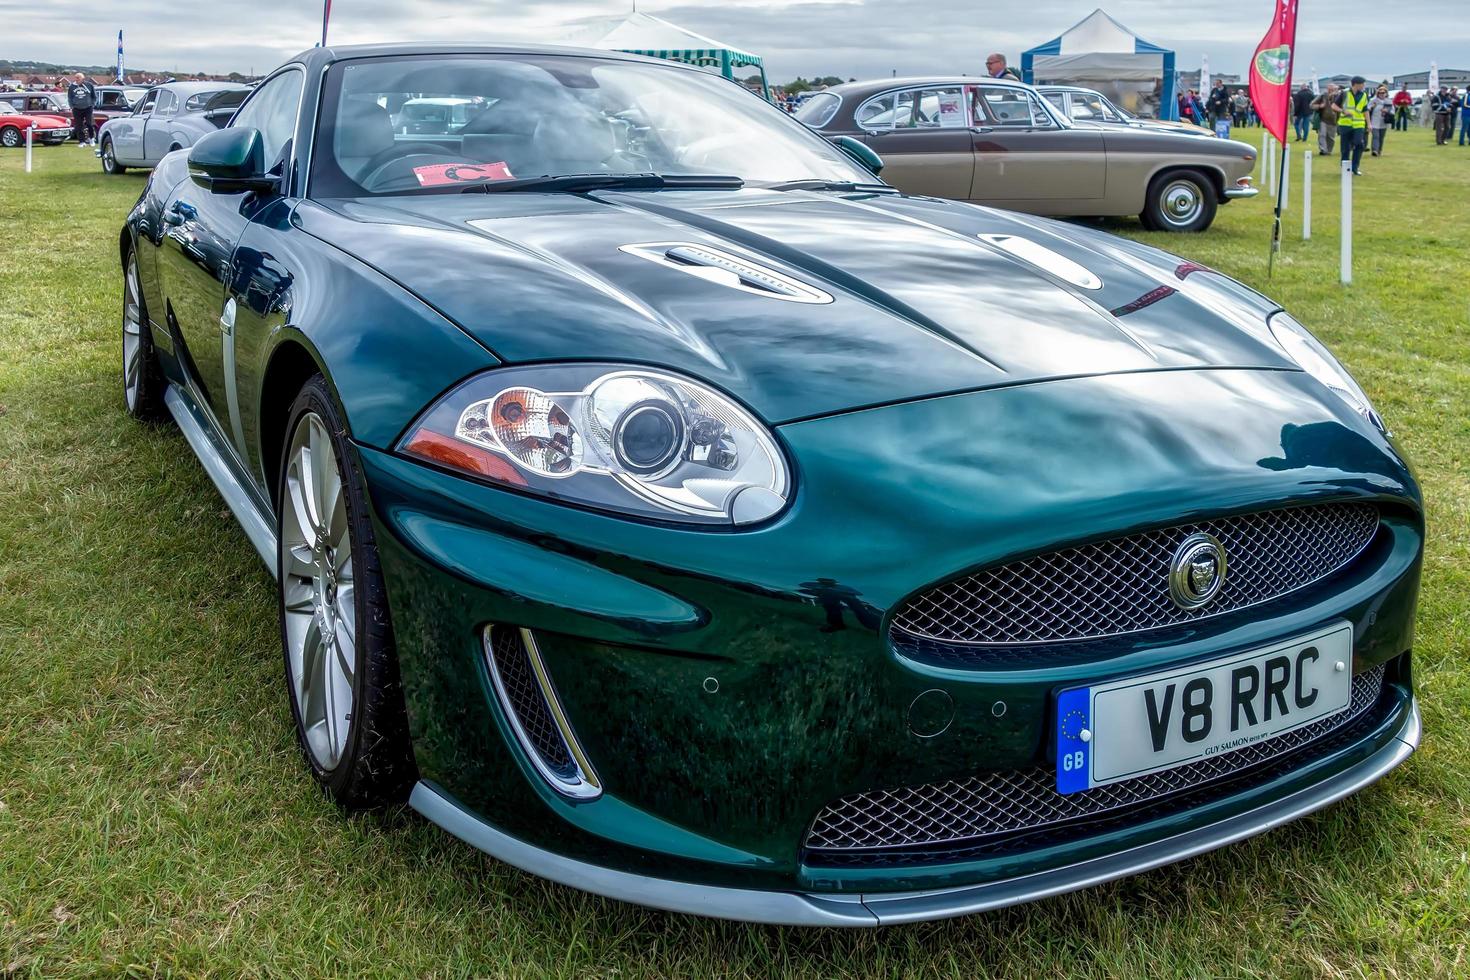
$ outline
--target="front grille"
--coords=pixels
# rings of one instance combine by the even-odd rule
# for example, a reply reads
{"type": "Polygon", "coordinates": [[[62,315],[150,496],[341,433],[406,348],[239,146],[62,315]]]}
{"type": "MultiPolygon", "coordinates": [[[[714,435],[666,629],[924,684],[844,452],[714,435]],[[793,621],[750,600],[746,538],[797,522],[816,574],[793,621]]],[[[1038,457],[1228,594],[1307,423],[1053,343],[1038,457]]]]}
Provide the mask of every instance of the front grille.
{"type": "Polygon", "coordinates": [[[1316,582],[1343,568],[1367,547],[1379,526],[1378,510],[1369,504],[1339,503],[1282,509],[1180,525],[1040,555],[965,576],[934,588],[904,603],[894,614],[893,629],[909,637],[956,644],[1011,645],[1094,639],[1180,624],[1266,602],[1316,582]],[[1169,570],[1174,553],[1184,539],[1197,531],[1215,535],[1227,554],[1227,572],[1221,593],[1208,605],[1196,610],[1181,609],[1169,596],[1169,570]]]}
{"type": "Polygon", "coordinates": [[[1032,831],[1153,802],[1220,781],[1287,755],[1350,725],[1378,702],[1384,690],[1385,668],[1381,665],[1354,677],[1349,709],[1299,729],[1190,764],[1069,795],[1056,793],[1056,768],[1048,766],[998,772],[927,785],[849,795],[830,804],[817,815],[808,832],[804,847],[820,857],[905,848],[960,847],[986,839],[1032,831]]]}

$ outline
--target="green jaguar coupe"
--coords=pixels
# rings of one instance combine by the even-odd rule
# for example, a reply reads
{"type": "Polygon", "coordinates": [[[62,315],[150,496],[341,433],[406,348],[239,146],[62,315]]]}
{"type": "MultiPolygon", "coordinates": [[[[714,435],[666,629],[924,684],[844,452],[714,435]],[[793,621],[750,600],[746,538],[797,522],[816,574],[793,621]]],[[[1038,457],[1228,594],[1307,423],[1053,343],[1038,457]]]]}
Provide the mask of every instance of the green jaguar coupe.
{"type": "Polygon", "coordinates": [[[1407,758],[1420,738],[1410,661],[1425,528],[1416,477],[1368,398],[1330,353],[1278,304],[1208,268],[1084,227],[896,192],[875,175],[882,162],[853,140],[829,142],[737,85],[696,69],[619,54],[553,48],[378,46],[312,49],[270,74],[225,128],[162,160],[122,229],[124,390],[133,416],[175,422],[278,582],[284,689],[310,773],[344,809],[407,804],[454,835],[517,867],[581,889],[665,909],[772,923],[866,926],[960,915],[1056,894],[1193,856],[1311,812],[1367,785],[1407,758]]]}

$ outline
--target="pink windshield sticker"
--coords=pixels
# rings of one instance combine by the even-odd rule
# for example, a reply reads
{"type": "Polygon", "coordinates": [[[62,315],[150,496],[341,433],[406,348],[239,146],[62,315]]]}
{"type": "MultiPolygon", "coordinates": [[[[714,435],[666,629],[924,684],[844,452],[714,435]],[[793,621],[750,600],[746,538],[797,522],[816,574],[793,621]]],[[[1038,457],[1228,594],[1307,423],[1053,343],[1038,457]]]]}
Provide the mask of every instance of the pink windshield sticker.
{"type": "Polygon", "coordinates": [[[487,180],[503,180],[512,179],[512,175],[505,162],[481,164],[446,164],[418,167],[414,168],[414,172],[421,186],[438,186],[487,180]]]}

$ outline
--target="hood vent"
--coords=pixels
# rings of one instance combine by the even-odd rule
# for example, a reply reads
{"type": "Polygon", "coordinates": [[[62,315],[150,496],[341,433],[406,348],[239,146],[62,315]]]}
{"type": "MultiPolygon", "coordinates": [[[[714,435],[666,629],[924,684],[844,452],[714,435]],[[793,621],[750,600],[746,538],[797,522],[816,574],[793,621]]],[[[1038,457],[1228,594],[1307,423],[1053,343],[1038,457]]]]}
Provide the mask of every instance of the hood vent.
{"type": "Polygon", "coordinates": [[[1072,260],[1030,239],[1004,234],[980,234],[980,239],[1025,262],[1051,275],[1077,287],[1090,290],[1102,289],[1103,282],[1090,271],[1072,260]]]}
{"type": "Polygon", "coordinates": [[[832,295],[775,271],[724,251],[706,246],[682,243],[650,243],[620,246],[620,250],[716,284],[774,299],[807,304],[824,304],[833,302],[832,295]]]}

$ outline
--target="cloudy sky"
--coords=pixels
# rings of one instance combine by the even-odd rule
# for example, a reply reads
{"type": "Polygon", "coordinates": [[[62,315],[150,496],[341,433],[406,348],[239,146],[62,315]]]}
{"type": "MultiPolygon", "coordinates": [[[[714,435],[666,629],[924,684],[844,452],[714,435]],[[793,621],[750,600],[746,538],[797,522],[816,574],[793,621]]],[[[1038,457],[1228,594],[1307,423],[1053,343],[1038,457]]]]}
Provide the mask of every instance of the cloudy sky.
{"type": "MultiPolygon", "coordinates": [[[[640,0],[640,9],[764,56],[773,82],[826,73],[852,77],[982,71],[984,54],[998,49],[1017,61],[1021,50],[1055,36],[1091,11],[1097,0],[1033,0],[1027,3],[978,3],[974,0],[640,0]]],[[[309,0],[0,0],[0,58],[109,65],[114,59],[116,30],[126,30],[128,66],[154,70],[263,72],[317,40],[320,28],[320,2],[309,0]]],[[[1433,58],[1443,67],[1470,68],[1470,0],[1308,0],[1300,27],[1298,67],[1327,74],[1356,71],[1374,77],[1426,68],[1433,58]]],[[[627,12],[632,0],[334,0],[331,39],[335,44],[392,40],[489,41],[507,38],[555,41],[576,18],[627,12]]],[[[1177,50],[1179,69],[1195,69],[1206,54],[1214,71],[1241,72],[1270,16],[1271,0],[1113,0],[1105,9],[1141,36],[1177,50]]]]}

